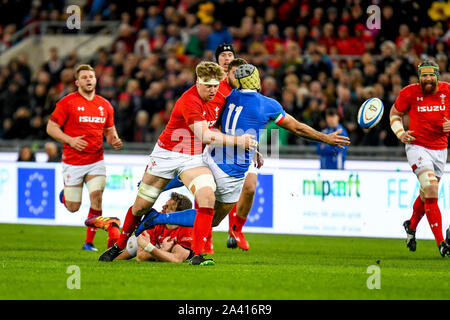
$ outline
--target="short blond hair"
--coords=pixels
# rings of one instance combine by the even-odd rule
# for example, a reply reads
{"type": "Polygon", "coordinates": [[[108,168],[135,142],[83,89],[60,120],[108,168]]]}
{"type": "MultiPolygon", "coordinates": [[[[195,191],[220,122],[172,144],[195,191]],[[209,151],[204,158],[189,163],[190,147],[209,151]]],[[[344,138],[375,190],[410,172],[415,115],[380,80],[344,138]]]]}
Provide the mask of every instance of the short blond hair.
{"type": "Polygon", "coordinates": [[[212,79],[215,79],[219,81],[223,80],[225,77],[225,73],[222,68],[217,63],[208,61],[204,61],[199,63],[196,67],[196,76],[199,78],[203,79],[204,81],[208,81],[212,79]]]}
{"type": "Polygon", "coordinates": [[[95,71],[93,67],[87,64],[82,64],[78,66],[77,67],[75,71],[75,79],[78,80],[79,74],[82,71],[86,70],[91,71],[95,73],[95,71]]]}

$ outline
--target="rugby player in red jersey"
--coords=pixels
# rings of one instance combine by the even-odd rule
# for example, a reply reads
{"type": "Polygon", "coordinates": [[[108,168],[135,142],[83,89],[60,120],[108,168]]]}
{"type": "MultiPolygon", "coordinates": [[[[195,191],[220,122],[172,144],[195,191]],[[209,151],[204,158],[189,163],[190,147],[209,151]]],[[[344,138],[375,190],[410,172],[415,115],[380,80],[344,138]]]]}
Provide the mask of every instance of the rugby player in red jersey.
{"type": "MultiPolygon", "coordinates": [[[[61,200],[70,212],[77,212],[81,205],[83,184],[86,183],[90,198],[90,206],[89,217],[102,215],[102,196],[106,180],[106,171],[104,163],[103,134],[107,141],[114,149],[118,150],[122,148],[122,142],[118,135],[114,125],[114,109],[108,101],[95,93],[96,79],[94,69],[88,65],[81,65],[76,68],[75,75],[75,83],[78,88],[76,92],[69,94],[57,102],[56,107],[51,115],[47,125],[47,133],[56,140],[64,143],[62,161],[64,188],[61,200]]],[[[82,249],[86,250],[97,251],[93,244],[96,228],[88,227],[85,242],[82,249]]],[[[111,228],[109,241],[116,241],[119,233],[117,228],[111,228]]]]}
{"type": "Polygon", "coordinates": [[[447,157],[448,139],[450,128],[450,109],[447,105],[450,97],[450,84],[439,80],[439,67],[433,60],[425,60],[418,67],[419,83],[410,85],[402,89],[390,111],[390,118],[391,128],[401,142],[405,143],[405,149],[408,161],[420,184],[420,194],[414,202],[412,218],[405,221],[403,225],[407,234],[406,244],[410,251],[416,251],[416,240],[415,235],[418,224],[425,213],[442,257],[450,256],[450,247],[443,237],[441,213],[438,204],[438,184],[443,173],[447,157]],[[404,114],[409,114],[409,129],[405,131],[402,118],[404,114]]]}
{"type": "Polygon", "coordinates": [[[141,217],[148,212],[164,188],[177,175],[193,194],[198,208],[193,230],[193,248],[194,255],[190,262],[194,265],[207,265],[214,264],[213,259],[205,259],[202,254],[207,237],[211,231],[215,200],[214,192],[216,187],[211,171],[203,161],[202,153],[205,145],[234,145],[245,150],[254,149],[257,144],[253,135],[232,136],[224,134],[213,128],[218,120],[225,103],[225,96],[216,95],[221,81],[225,75],[223,69],[217,64],[213,62],[201,62],[196,67],[196,84],[185,92],[177,101],[171,114],[168,124],[160,136],[154,148],[138,190],[138,194],[134,203],[128,210],[119,240],[99,257],[99,261],[113,261],[125,247],[128,239],[141,221],[141,217]],[[224,101],[219,104],[208,103],[217,96],[224,101]]]}
{"type": "MultiPolygon", "coordinates": [[[[185,261],[191,258],[193,253],[191,249],[192,241],[192,227],[186,227],[175,225],[163,224],[165,225],[157,225],[153,228],[146,230],[136,238],[134,235],[129,238],[125,250],[114,260],[127,260],[136,257],[137,261],[158,261],[180,263],[185,261]]],[[[168,201],[163,205],[161,213],[169,213],[186,210],[192,208],[192,203],[187,196],[178,193],[172,192],[168,201]]]]}

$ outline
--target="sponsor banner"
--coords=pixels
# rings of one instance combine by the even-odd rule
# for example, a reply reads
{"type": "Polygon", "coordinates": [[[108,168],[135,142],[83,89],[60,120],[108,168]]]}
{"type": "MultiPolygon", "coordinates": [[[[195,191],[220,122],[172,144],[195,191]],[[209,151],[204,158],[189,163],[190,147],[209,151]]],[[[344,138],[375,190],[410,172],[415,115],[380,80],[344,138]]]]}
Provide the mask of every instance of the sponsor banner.
{"type": "MultiPolygon", "coordinates": [[[[413,204],[419,193],[419,185],[414,174],[405,172],[397,172],[387,171],[383,172],[323,170],[279,170],[274,176],[274,230],[278,233],[291,233],[321,235],[404,238],[405,234],[402,223],[411,217],[413,204]]],[[[450,180],[444,176],[440,184],[440,191],[439,204],[443,213],[450,207],[450,180]]],[[[426,220],[421,223],[416,234],[418,238],[434,239],[426,220]]],[[[445,230],[448,225],[449,221],[447,215],[443,214],[443,224],[445,230]]]]}
{"type": "MultiPolygon", "coordinates": [[[[258,184],[253,205],[243,232],[252,232],[348,236],[405,238],[402,222],[410,218],[413,204],[419,192],[419,185],[415,176],[404,164],[389,162],[360,162],[359,170],[354,162],[349,170],[320,170],[313,167],[310,160],[275,160],[267,159],[258,177],[258,184]]],[[[83,191],[82,206],[78,212],[70,213],[58,200],[59,193],[63,188],[62,169],[60,163],[23,163],[4,161],[0,169],[0,223],[26,223],[83,226],[90,207],[89,197],[86,187],[83,191]]],[[[105,158],[107,173],[106,188],[103,195],[103,216],[117,216],[123,223],[127,210],[134,203],[137,193],[137,185],[143,175],[149,157],[137,156],[124,156],[120,162],[120,156],[115,155],[112,162],[105,158]]],[[[450,207],[450,179],[447,171],[441,179],[439,187],[439,203],[443,220],[443,232],[447,228],[450,221],[446,213],[450,207]]],[[[184,186],[161,194],[154,207],[159,211],[173,191],[185,194],[193,201],[193,196],[184,186]]],[[[417,231],[417,238],[434,239],[425,216],[417,231]]],[[[214,230],[221,231],[228,231],[228,217],[214,230]]]]}

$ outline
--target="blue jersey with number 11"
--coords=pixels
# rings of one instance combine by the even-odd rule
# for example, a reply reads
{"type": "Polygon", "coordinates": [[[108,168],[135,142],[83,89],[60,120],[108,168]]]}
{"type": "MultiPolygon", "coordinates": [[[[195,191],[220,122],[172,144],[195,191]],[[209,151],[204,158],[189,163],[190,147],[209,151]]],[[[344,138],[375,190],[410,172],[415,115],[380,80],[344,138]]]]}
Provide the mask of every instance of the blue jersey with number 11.
{"type": "MultiPolygon", "coordinates": [[[[269,122],[274,121],[277,125],[283,120],[286,114],[281,105],[275,100],[252,90],[240,90],[234,89],[227,98],[226,105],[223,112],[221,122],[222,128],[222,132],[229,135],[240,136],[246,133],[255,135],[258,142],[260,137],[260,130],[264,129],[269,122]]],[[[220,169],[230,176],[237,177],[244,177],[247,171],[253,157],[254,151],[247,152],[236,147],[215,147],[210,154],[220,169]]]]}

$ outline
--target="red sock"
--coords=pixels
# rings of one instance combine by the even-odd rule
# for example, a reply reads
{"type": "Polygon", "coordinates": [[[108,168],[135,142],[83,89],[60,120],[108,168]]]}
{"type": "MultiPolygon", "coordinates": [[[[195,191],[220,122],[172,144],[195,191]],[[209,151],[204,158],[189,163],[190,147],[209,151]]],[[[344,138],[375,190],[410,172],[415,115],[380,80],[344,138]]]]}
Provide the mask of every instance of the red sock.
{"type": "Polygon", "coordinates": [[[416,200],[413,206],[413,213],[410,219],[411,224],[410,224],[409,228],[412,230],[416,230],[417,227],[420,221],[424,215],[425,213],[424,203],[420,197],[420,195],[419,195],[416,200]]]}
{"type": "Polygon", "coordinates": [[[235,224],[235,228],[233,229],[237,232],[241,232],[244,225],[247,219],[248,218],[242,218],[237,215],[234,218],[235,224]]]}
{"type": "Polygon", "coordinates": [[[201,254],[203,252],[206,241],[208,236],[211,231],[211,226],[213,218],[214,209],[210,208],[198,208],[193,228],[193,234],[192,249],[195,255],[201,254]]]}
{"type": "Polygon", "coordinates": [[[118,241],[117,242],[118,247],[121,249],[125,248],[127,242],[129,238],[139,224],[141,220],[141,216],[134,216],[132,213],[132,207],[130,207],[127,212],[120,236],[118,241]]]}
{"type": "Polygon", "coordinates": [[[233,228],[233,227],[235,224],[235,220],[237,208],[237,203],[236,203],[231,210],[228,215],[229,221],[229,231],[235,230],[233,228]]]}
{"type": "MultiPolygon", "coordinates": [[[[93,243],[94,238],[96,234],[97,228],[91,227],[87,227],[86,238],[85,243],[93,243]]],[[[102,214],[102,210],[96,210],[92,208],[91,207],[89,211],[88,218],[89,218],[93,216],[101,216],[102,214]]]]}
{"type": "Polygon", "coordinates": [[[213,254],[214,252],[213,244],[212,231],[212,227],[207,237],[207,241],[205,243],[204,248],[202,253],[209,254],[213,254]]]}
{"type": "Polygon", "coordinates": [[[108,248],[112,247],[118,240],[120,236],[120,231],[118,226],[112,225],[108,228],[108,238],[107,242],[108,248]]]}
{"type": "Polygon", "coordinates": [[[442,219],[440,210],[438,204],[438,198],[425,198],[425,210],[426,216],[438,246],[439,246],[442,241],[444,241],[442,230],[442,219]]]}

